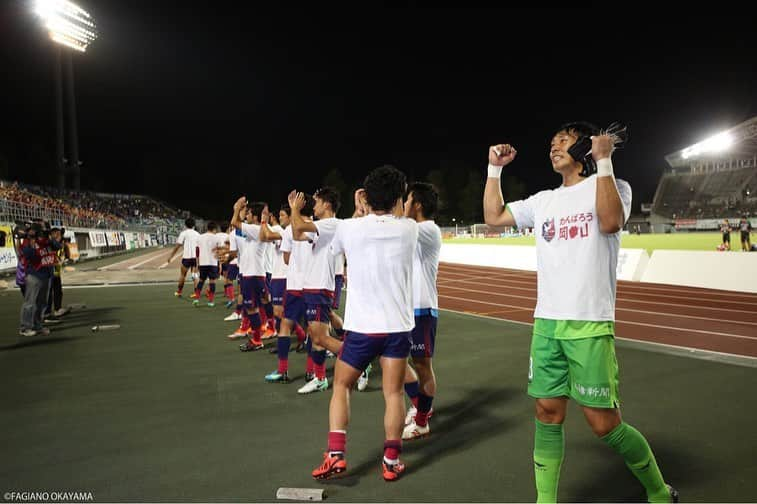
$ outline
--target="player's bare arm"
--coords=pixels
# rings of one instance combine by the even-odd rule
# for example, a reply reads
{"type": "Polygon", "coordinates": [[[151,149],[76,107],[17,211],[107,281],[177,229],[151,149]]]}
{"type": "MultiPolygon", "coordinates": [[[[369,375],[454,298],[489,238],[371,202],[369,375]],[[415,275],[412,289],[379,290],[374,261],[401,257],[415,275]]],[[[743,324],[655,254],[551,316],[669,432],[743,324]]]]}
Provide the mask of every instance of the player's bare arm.
{"type": "Polygon", "coordinates": [[[271,230],[269,226],[270,217],[270,213],[266,207],[261,216],[261,222],[259,238],[261,242],[271,242],[281,240],[281,235],[278,233],[271,230]]]}
{"type": "Polygon", "coordinates": [[[485,188],[483,206],[484,204],[484,219],[486,224],[493,227],[510,226],[515,226],[516,224],[512,215],[506,207],[501,187],[501,183],[500,176],[502,168],[512,162],[517,154],[517,150],[509,144],[498,144],[490,147],[488,155],[489,171],[485,188]]]}
{"type": "Polygon", "coordinates": [[[592,156],[597,163],[596,211],[599,222],[600,231],[605,234],[614,234],[621,230],[624,224],[624,218],[623,207],[612,171],[611,155],[614,149],[614,138],[610,135],[597,135],[592,137],[592,156]]]}
{"type": "Polygon", "coordinates": [[[242,196],[234,204],[233,209],[233,213],[230,224],[233,228],[241,229],[241,224],[243,221],[242,211],[243,211],[245,207],[247,202],[246,197],[242,196]]]}
{"type": "Polygon", "coordinates": [[[288,196],[288,200],[291,210],[291,223],[293,235],[293,239],[297,241],[306,241],[307,238],[304,233],[311,232],[317,232],[317,228],[313,222],[304,219],[300,212],[305,205],[305,197],[304,193],[293,190],[288,196]]]}

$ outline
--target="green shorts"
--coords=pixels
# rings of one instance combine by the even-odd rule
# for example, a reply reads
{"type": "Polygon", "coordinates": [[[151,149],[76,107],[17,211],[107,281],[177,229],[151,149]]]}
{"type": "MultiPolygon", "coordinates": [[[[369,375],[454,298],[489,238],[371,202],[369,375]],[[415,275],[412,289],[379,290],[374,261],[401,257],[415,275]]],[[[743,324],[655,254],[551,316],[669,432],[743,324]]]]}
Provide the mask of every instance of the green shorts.
{"type": "Polygon", "coordinates": [[[533,334],[531,347],[528,380],[528,394],[535,398],[554,398],[568,396],[583,406],[599,408],[616,408],[620,406],[618,368],[614,345],[614,337],[610,335],[589,337],[578,339],[557,339],[533,334]]]}

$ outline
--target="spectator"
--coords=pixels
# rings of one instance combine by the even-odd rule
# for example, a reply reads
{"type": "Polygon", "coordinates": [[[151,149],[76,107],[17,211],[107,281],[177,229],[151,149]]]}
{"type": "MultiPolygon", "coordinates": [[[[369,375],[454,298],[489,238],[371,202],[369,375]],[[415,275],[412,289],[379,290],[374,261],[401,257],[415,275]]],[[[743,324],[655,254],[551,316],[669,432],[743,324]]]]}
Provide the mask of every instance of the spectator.
{"type": "Polygon", "coordinates": [[[21,244],[21,250],[26,266],[26,285],[20,319],[20,335],[28,337],[40,334],[45,335],[49,334],[49,329],[42,327],[42,316],[47,303],[47,296],[55,262],[56,252],[62,245],[52,237],[46,236],[44,227],[41,223],[35,222],[29,227],[21,244]]]}

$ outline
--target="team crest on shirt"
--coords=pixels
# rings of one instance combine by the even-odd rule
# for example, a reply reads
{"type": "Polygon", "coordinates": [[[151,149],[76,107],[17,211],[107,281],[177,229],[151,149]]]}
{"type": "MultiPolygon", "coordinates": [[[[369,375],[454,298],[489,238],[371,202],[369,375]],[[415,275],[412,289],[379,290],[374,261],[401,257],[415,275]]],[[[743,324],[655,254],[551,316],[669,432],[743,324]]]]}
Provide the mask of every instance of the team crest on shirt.
{"type": "Polygon", "coordinates": [[[541,231],[542,236],[546,242],[550,242],[555,236],[555,227],[554,218],[547,220],[542,224],[541,231]]]}

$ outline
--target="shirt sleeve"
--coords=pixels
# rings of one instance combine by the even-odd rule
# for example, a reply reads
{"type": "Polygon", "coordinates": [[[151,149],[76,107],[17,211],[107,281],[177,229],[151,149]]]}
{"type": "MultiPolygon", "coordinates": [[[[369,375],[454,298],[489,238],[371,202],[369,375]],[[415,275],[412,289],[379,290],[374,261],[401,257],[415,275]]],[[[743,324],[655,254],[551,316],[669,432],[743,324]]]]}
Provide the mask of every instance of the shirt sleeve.
{"type": "Polygon", "coordinates": [[[184,244],[185,239],[185,235],[186,236],[184,232],[181,232],[178,237],[176,241],[177,244],[184,244]]]}
{"type": "Polygon", "coordinates": [[[241,225],[241,230],[244,236],[251,240],[255,241],[259,241],[260,233],[260,225],[243,223],[241,225]]]}
{"type": "Polygon", "coordinates": [[[236,235],[233,235],[233,233],[230,237],[230,243],[229,245],[230,251],[237,251],[238,249],[237,244],[237,240],[236,235]]]}
{"type": "Polygon", "coordinates": [[[344,246],[344,237],[346,232],[344,223],[335,227],[333,239],[331,241],[329,249],[331,254],[336,256],[337,255],[345,253],[344,246]]]}
{"type": "Polygon", "coordinates": [[[534,227],[535,215],[540,192],[524,200],[520,200],[508,203],[507,206],[515,221],[518,228],[534,227]]]}
{"type": "Polygon", "coordinates": [[[623,208],[624,218],[624,223],[627,221],[630,215],[632,200],[632,190],[630,184],[624,180],[616,180],[616,183],[623,208]]]}
{"type": "Polygon", "coordinates": [[[316,226],[317,232],[313,233],[306,233],[309,238],[313,243],[317,243],[321,239],[327,242],[331,241],[338,227],[338,219],[328,219],[323,221],[315,221],[312,223],[316,226]]]}

